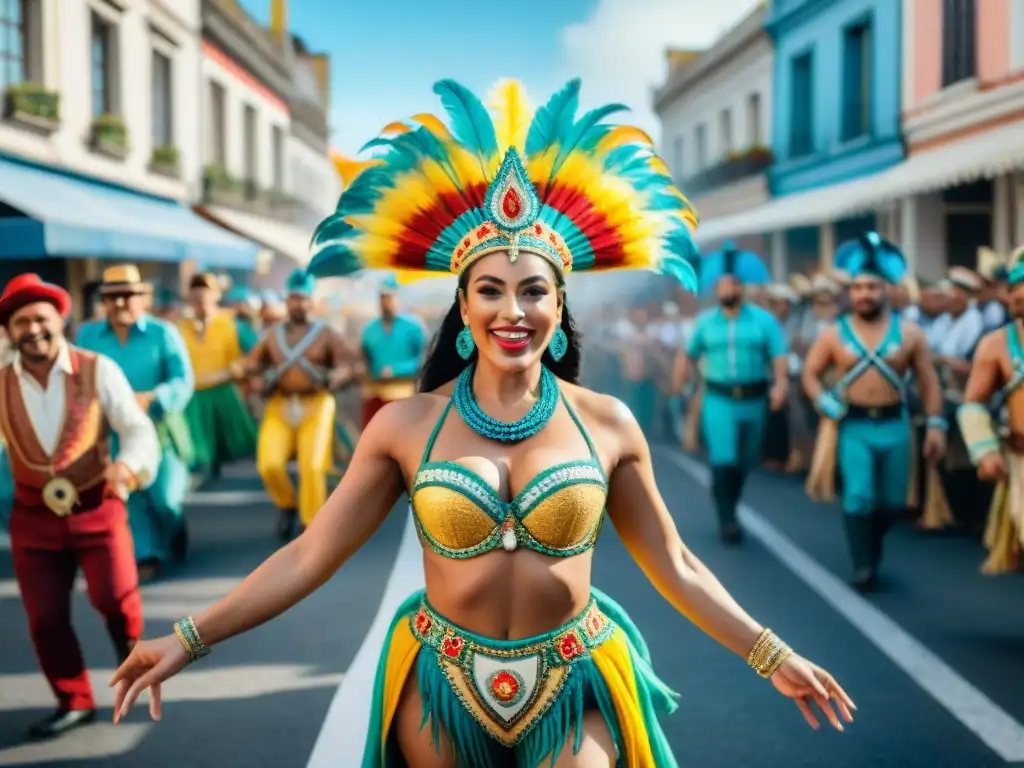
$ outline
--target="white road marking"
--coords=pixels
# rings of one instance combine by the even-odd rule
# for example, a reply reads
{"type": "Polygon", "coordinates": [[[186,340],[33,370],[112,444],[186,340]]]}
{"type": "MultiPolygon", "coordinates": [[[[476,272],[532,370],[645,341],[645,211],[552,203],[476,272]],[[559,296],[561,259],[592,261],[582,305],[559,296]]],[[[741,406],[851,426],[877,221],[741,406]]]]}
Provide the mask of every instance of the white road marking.
{"type": "MultiPolygon", "coordinates": [[[[1024,761],[1024,727],[885,614],[854,591],[800,548],[749,505],[741,504],[738,515],[745,530],[756,539],[789,570],[843,617],[938,703],[1006,762],[1024,761]]],[[[710,485],[709,470],[695,460],[673,451],[662,450],[661,454],[706,488],[710,485]]]]}
{"type": "Polygon", "coordinates": [[[412,593],[424,587],[421,549],[410,512],[400,546],[376,616],[331,704],[307,764],[307,768],[336,768],[341,765],[352,766],[361,764],[370,716],[370,706],[379,656],[388,630],[401,603],[412,593]]]}

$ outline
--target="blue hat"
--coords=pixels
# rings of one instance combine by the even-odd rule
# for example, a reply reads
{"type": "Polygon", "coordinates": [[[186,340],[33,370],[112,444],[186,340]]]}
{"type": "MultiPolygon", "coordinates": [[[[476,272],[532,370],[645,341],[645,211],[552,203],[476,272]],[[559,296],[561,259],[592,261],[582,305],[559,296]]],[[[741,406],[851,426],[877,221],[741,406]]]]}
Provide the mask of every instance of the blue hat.
{"type": "Polygon", "coordinates": [[[399,291],[400,287],[396,277],[393,275],[388,275],[381,284],[380,289],[381,295],[391,295],[395,294],[399,291]]]}
{"type": "Polygon", "coordinates": [[[287,294],[296,294],[308,297],[312,296],[315,288],[316,281],[314,277],[301,268],[296,268],[289,276],[286,284],[287,294]]]}
{"type": "Polygon", "coordinates": [[[901,283],[907,272],[905,258],[897,245],[883,239],[875,231],[868,231],[859,237],[846,241],[837,248],[834,258],[834,267],[848,275],[852,279],[862,276],[877,277],[891,284],[901,283]]]}
{"type": "Polygon", "coordinates": [[[247,286],[241,285],[235,285],[227,291],[224,297],[224,303],[228,305],[249,303],[253,297],[251,290],[247,286]]]}

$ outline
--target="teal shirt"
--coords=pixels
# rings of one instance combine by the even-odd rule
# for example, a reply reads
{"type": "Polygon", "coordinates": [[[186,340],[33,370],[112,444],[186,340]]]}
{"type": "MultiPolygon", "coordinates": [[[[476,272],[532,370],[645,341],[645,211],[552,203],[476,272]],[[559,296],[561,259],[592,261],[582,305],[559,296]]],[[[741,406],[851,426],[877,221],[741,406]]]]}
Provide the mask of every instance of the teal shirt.
{"type": "Polygon", "coordinates": [[[248,355],[256,345],[259,339],[259,335],[253,322],[245,318],[236,317],[235,321],[240,349],[244,354],[248,355]]]}
{"type": "Polygon", "coordinates": [[[121,367],[134,391],[154,393],[149,415],[157,421],[167,414],[182,413],[194,392],[194,375],[184,340],[174,325],[148,315],[143,315],[137,323],[130,329],[126,343],[122,345],[113,329],[105,320],[85,323],[79,328],[75,343],[82,348],[100,353],[110,358],[121,367]]]}
{"type": "Polygon", "coordinates": [[[772,379],[771,366],[774,359],[788,354],[788,346],[780,323],[769,311],[755,305],[743,304],[735,319],[730,319],[718,306],[705,311],[699,317],[687,352],[691,358],[703,361],[702,370],[704,378],[710,382],[727,385],[749,384],[772,379]]]}
{"type": "Polygon", "coordinates": [[[375,319],[365,326],[362,337],[362,348],[365,356],[370,377],[375,380],[381,380],[383,368],[391,367],[392,378],[411,378],[418,373],[426,345],[426,335],[424,327],[417,319],[398,314],[392,322],[390,330],[386,329],[380,318],[375,319]]]}

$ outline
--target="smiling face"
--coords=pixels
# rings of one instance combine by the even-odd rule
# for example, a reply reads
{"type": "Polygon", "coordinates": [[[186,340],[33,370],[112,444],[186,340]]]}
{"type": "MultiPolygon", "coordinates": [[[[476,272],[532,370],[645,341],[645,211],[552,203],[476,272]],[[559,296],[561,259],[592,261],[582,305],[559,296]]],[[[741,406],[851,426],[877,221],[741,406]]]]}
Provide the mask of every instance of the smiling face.
{"type": "Polygon", "coordinates": [[[480,356],[499,369],[510,372],[525,370],[537,362],[547,347],[552,335],[561,322],[563,301],[562,291],[556,282],[554,270],[546,260],[534,254],[522,253],[515,262],[511,262],[506,252],[498,252],[482,258],[471,267],[459,296],[462,319],[469,327],[480,356]]]}

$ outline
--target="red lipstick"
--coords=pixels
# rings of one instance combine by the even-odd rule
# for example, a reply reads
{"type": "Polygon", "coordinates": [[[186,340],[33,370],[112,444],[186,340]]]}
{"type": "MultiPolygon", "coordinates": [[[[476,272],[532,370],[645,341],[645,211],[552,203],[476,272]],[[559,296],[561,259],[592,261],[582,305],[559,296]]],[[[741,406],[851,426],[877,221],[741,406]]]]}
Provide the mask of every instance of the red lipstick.
{"type": "Polygon", "coordinates": [[[509,351],[520,351],[527,348],[531,343],[535,330],[517,326],[507,326],[489,329],[489,332],[497,345],[504,350],[509,351]]]}

